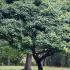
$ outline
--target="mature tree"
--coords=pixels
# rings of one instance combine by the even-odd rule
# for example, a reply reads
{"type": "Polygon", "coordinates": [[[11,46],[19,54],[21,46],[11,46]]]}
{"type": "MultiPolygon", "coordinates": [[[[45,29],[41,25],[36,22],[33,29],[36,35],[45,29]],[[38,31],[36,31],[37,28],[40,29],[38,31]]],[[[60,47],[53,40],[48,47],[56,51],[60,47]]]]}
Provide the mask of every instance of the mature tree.
{"type": "Polygon", "coordinates": [[[32,53],[35,60],[38,66],[38,70],[43,70],[41,62],[47,57],[53,55],[53,54],[69,47],[69,46],[66,45],[67,41],[68,43],[70,42],[69,35],[68,36],[67,38],[67,34],[69,34],[70,34],[68,31],[66,32],[65,30],[68,30],[70,27],[69,20],[67,20],[70,19],[70,18],[67,19],[67,17],[62,17],[62,15],[66,13],[65,10],[67,9],[63,10],[62,9],[63,5],[62,3],[60,7],[60,4],[57,0],[56,4],[55,1],[51,0],[52,1],[48,1],[46,5],[43,1],[41,4],[42,5],[35,5],[37,4],[32,1],[30,2],[24,2],[18,1],[11,4],[6,7],[1,8],[0,11],[1,16],[0,17],[1,18],[0,25],[0,38],[7,40],[12,47],[14,48],[18,48],[18,49],[23,51],[24,50],[25,50],[32,53]],[[68,29],[65,28],[66,24],[68,29]],[[63,20],[65,20],[66,18],[66,21],[63,20]]]}

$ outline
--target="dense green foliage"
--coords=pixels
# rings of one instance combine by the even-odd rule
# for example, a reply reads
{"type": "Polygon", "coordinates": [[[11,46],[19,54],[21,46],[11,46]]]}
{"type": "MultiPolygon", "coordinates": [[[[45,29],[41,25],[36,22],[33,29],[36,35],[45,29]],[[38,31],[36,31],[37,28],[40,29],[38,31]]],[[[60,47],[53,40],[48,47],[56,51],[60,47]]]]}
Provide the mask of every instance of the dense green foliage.
{"type": "Polygon", "coordinates": [[[2,40],[0,40],[0,65],[21,65],[21,62],[20,64],[22,57],[23,59],[23,55],[22,52],[19,51],[10,47],[6,41],[2,40]]]}
{"type": "MultiPolygon", "coordinates": [[[[37,57],[41,60],[45,58],[47,56],[53,55],[53,53],[58,52],[60,51],[58,50],[64,50],[68,53],[70,50],[69,51],[70,45],[70,0],[22,0],[14,1],[16,0],[11,0],[12,2],[8,4],[6,1],[6,0],[1,0],[0,9],[0,38],[3,39],[7,40],[12,47],[14,48],[18,48],[19,50],[23,50],[30,51],[33,55],[33,56],[37,57]],[[40,56],[39,58],[40,52],[43,56],[42,57],[40,56]],[[45,55],[42,54],[46,53],[45,54],[45,55]],[[46,52],[43,52],[44,51],[46,52]]],[[[10,0],[7,0],[8,1],[10,0]]]]}
{"type": "Polygon", "coordinates": [[[32,42],[32,37],[35,37],[36,36],[35,40],[36,48],[46,48],[44,47],[48,48],[49,47],[43,45],[48,45],[48,44],[52,46],[53,47],[60,47],[58,48],[62,47],[60,48],[64,47],[68,47],[70,44],[69,45],[70,41],[69,43],[70,39],[69,40],[70,32],[70,26],[69,22],[70,24],[69,20],[70,22],[69,18],[70,20],[69,13],[70,13],[69,10],[69,1],[62,0],[64,1],[60,2],[60,0],[54,1],[56,0],[52,1],[54,0],[49,1],[47,0],[47,2],[46,3],[42,3],[40,6],[36,6],[35,7],[34,2],[31,1],[31,3],[26,2],[26,3],[23,2],[22,4],[22,1],[15,1],[14,3],[7,5],[9,4],[4,4],[7,6],[5,7],[1,7],[0,11],[1,17],[0,15],[1,20],[0,27],[0,35],[1,33],[9,37],[9,39],[7,38],[9,42],[11,41],[12,43],[11,38],[13,41],[13,45],[18,45],[18,48],[23,49],[25,44],[27,47],[27,48],[29,47],[30,49],[33,43],[32,42]],[[21,45],[22,43],[22,47],[21,45]]]}

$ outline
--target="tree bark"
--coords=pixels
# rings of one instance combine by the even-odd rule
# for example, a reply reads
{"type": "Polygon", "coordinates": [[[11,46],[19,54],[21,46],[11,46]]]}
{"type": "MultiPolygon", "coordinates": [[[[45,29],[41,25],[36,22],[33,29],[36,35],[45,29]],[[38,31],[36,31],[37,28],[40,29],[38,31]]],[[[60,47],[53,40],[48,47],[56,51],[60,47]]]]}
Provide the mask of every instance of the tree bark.
{"type": "Polygon", "coordinates": [[[33,70],[31,69],[32,59],[32,55],[31,54],[27,54],[25,67],[24,66],[24,70],[33,70]]]}
{"type": "Polygon", "coordinates": [[[66,55],[65,66],[68,67],[68,53],[66,53],[66,55]]]}
{"type": "Polygon", "coordinates": [[[38,61],[37,63],[38,67],[38,70],[43,70],[42,66],[41,61],[38,61]]]}
{"type": "Polygon", "coordinates": [[[33,55],[33,56],[35,60],[38,67],[38,70],[43,70],[43,68],[40,60],[39,57],[34,54],[33,55]]]}
{"type": "Polygon", "coordinates": [[[9,67],[10,63],[10,58],[8,56],[8,64],[7,64],[9,67]]]}

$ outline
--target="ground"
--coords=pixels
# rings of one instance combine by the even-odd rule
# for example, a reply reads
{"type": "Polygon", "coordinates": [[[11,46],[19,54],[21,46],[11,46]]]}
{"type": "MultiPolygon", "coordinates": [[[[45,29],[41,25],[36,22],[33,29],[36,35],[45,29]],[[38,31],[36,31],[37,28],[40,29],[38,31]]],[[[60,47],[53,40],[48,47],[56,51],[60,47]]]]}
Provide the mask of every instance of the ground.
{"type": "MultiPolygon", "coordinates": [[[[24,67],[21,66],[0,66],[0,70],[20,70],[24,67]]],[[[56,67],[46,67],[48,66],[44,67],[44,70],[70,70],[70,68],[66,68],[56,67]]],[[[36,66],[35,66],[31,68],[33,69],[31,70],[38,70],[36,66]]]]}

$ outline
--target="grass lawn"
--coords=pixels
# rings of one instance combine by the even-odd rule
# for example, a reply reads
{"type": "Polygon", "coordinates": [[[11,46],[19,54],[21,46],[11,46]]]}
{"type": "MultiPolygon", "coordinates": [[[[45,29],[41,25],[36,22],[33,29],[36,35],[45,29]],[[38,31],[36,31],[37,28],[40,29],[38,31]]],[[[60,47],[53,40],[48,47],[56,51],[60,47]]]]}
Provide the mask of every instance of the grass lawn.
{"type": "MultiPolygon", "coordinates": [[[[24,67],[21,66],[0,66],[0,70],[20,70],[24,67]]],[[[70,70],[70,68],[63,68],[59,67],[61,68],[57,67],[44,67],[44,70],[70,70]]],[[[31,70],[38,70],[36,66],[35,66],[31,68],[33,69],[31,70]]]]}

